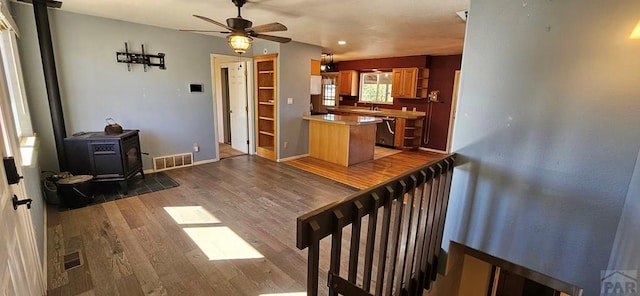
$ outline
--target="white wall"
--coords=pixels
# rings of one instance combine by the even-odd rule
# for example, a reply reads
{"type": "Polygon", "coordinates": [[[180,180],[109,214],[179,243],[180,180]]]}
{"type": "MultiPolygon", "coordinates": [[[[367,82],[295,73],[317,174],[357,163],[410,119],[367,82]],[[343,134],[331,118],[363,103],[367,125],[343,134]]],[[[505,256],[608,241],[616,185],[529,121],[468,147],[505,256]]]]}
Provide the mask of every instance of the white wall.
{"type": "MultiPolygon", "coordinates": [[[[193,151],[193,142],[200,144],[200,150],[194,157],[196,161],[214,159],[217,154],[217,144],[214,139],[214,123],[210,58],[211,53],[235,55],[227,45],[224,38],[207,36],[49,9],[49,14],[66,126],[68,135],[81,131],[103,131],[105,117],[114,117],[124,128],[140,130],[141,150],[151,154],[142,158],[146,169],[152,166],[151,157],[181,153],[193,151]],[[124,51],[124,41],[129,41],[129,52],[141,52],[141,44],[145,43],[145,51],[150,54],[165,53],[167,70],[163,70],[153,67],[144,73],[142,65],[132,65],[132,71],[128,73],[126,64],[116,62],[116,51],[124,51]],[[188,83],[203,84],[204,93],[188,93],[188,83]]],[[[41,136],[42,169],[57,170],[57,161],[37,39],[33,14],[31,5],[13,4],[12,9],[21,33],[19,43],[27,93],[35,130],[41,136]]]]}
{"type": "Polygon", "coordinates": [[[608,269],[611,270],[636,270],[640,271],[640,241],[638,231],[640,228],[640,150],[635,165],[635,169],[630,184],[626,200],[618,228],[616,238],[610,259],[608,269]]]}
{"type": "Polygon", "coordinates": [[[640,145],[640,66],[640,41],[627,39],[640,16],[640,2],[636,0],[601,1],[597,0],[535,1],[476,0],[471,3],[463,56],[460,97],[452,149],[460,155],[453,182],[444,241],[454,240],[485,252],[584,288],[586,295],[595,295],[599,292],[600,271],[606,269],[640,145]]]}

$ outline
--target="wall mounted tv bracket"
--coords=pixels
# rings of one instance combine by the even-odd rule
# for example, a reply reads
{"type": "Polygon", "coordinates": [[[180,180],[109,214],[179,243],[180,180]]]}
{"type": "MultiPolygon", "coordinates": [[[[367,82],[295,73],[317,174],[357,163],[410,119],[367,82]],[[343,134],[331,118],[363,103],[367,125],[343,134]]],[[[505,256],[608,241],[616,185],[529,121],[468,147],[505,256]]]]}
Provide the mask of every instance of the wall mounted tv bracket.
{"type": "Polygon", "coordinates": [[[125,42],[125,52],[116,52],[117,62],[122,63],[127,63],[128,71],[131,71],[131,64],[142,64],[144,67],[144,71],[147,72],[147,68],[151,66],[156,66],[163,70],[166,70],[165,63],[165,53],[159,53],[156,55],[145,54],[144,44],[141,45],[142,53],[130,53],[128,49],[128,44],[129,43],[125,42]]]}

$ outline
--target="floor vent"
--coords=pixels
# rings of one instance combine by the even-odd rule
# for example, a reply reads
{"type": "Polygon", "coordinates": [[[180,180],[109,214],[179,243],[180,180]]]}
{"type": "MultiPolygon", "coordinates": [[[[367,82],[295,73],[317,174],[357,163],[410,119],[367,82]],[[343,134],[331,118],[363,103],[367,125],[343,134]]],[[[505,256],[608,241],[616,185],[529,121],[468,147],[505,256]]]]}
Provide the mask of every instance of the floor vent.
{"type": "Polygon", "coordinates": [[[153,158],[154,167],[154,171],[159,171],[177,168],[189,166],[193,165],[193,153],[185,153],[183,154],[179,154],[167,156],[157,157],[153,158]]]}
{"type": "Polygon", "coordinates": [[[74,251],[74,252],[67,254],[63,256],[64,268],[65,271],[78,267],[82,265],[82,259],[81,261],[80,251],[74,251]]]}

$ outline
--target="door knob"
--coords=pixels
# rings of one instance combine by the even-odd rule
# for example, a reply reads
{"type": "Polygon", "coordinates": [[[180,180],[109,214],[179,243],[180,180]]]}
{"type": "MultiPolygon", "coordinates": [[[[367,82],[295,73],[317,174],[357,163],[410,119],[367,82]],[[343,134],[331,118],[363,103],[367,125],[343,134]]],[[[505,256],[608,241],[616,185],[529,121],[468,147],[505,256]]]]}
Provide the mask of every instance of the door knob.
{"type": "Polygon", "coordinates": [[[13,203],[14,210],[18,210],[16,209],[21,205],[27,205],[27,208],[30,209],[31,207],[32,199],[27,199],[19,200],[17,196],[14,194],[12,199],[13,203]]]}

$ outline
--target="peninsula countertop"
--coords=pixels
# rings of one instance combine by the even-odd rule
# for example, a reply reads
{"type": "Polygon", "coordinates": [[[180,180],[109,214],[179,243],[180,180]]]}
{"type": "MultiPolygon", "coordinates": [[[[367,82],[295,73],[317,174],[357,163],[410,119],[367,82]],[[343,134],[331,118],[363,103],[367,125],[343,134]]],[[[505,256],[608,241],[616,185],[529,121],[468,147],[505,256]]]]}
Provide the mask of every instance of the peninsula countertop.
{"type": "Polygon", "coordinates": [[[322,115],[303,115],[302,118],[307,120],[324,122],[336,124],[349,125],[360,125],[375,124],[383,121],[378,118],[367,116],[344,115],[328,114],[324,114],[322,115]]]}
{"type": "Polygon", "coordinates": [[[411,119],[415,119],[422,118],[426,116],[426,112],[414,111],[404,111],[393,109],[388,109],[370,110],[369,108],[348,106],[338,106],[336,107],[327,107],[328,111],[342,112],[354,114],[360,114],[368,116],[386,117],[384,116],[411,119]]]}

